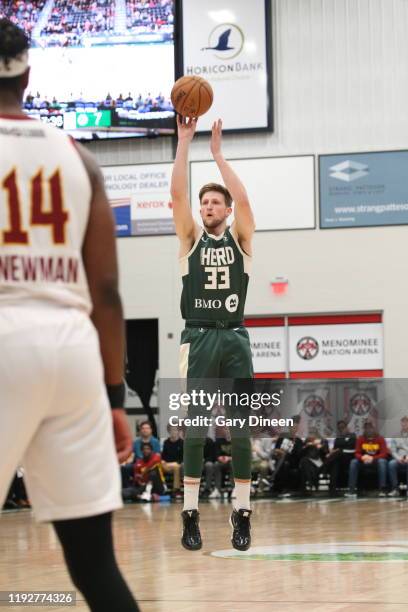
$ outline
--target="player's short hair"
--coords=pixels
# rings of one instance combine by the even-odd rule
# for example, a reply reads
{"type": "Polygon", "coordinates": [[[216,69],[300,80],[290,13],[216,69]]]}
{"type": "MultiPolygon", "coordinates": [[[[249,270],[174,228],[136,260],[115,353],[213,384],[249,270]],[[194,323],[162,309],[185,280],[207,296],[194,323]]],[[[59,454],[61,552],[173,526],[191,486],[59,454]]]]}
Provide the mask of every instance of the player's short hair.
{"type": "Polygon", "coordinates": [[[216,183],[208,183],[201,188],[199,192],[199,199],[201,204],[203,195],[208,192],[213,191],[220,193],[224,196],[227,208],[232,206],[232,199],[231,195],[227,189],[223,185],[216,183]]]}
{"type": "MultiPolygon", "coordinates": [[[[0,18],[0,61],[7,68],[13,60],[19,57],[22,53],[27,52],[30,46],[29,38],[23,30],[7,18],[0,18]]],[[[18,92],[21,88],[21,80],[23,75],[19,75],[5,78],[0,78],[0,90],[6,90],[18,92]]]]}
{"type": "Polygon", "coordinates": [[[141,448],[143,451],[143,448],[148,447],[151,449],[149,450],[153,450],[153,447],[151,443],[149,442],[144,442],[141,444],[141,448]]]}

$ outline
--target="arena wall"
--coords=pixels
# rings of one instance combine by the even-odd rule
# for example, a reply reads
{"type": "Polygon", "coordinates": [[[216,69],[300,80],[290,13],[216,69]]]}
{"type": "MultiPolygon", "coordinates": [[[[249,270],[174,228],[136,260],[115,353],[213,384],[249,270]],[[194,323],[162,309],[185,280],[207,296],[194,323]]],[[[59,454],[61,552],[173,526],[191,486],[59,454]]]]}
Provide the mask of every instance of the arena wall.
{"type": "MultiPolygon", "coordinates": [[[[408,86],[406,75],[408,2],[402,0],[273,0],[274,134],[232,135],[225,138],[224,150],[227,157],[254,157],[308,153],[326,153],[402,149],[407,146],[408,120],[406,109],[408,86]]],[[[272,314],[383,311],[385,327],[385,374],[389,377],[403,377],[406,373],[406,347],[408,343],[406,316],[408,297],[406,281],[406,227],[397,227],[269,232],[256,234],[254,244],[255,258],[246,311],[250,315],[272,314]],[[270,289],[270,280],[281,273],[289,279],[289,292],[284,296],[275,298],[270,289]]],[[[127,318],[158,318],[160,334],[160,375],[166,377],[177,376],[178,339],[182,325],[178,308],[181,285],[177,265],[177,241],[175,237],[119,239],[118,243],[121,271],[121,288],[127,318]]],[[[173,141],[166,137],[155,140],[94,143],[88,145],[103,165],[172,160],[173,141]]],[[[209,159],[208,139],[200,136],[192,146],[191,159],[209,159]]],[[[273,205],[265,193],[265,206],[273,205]]]]}

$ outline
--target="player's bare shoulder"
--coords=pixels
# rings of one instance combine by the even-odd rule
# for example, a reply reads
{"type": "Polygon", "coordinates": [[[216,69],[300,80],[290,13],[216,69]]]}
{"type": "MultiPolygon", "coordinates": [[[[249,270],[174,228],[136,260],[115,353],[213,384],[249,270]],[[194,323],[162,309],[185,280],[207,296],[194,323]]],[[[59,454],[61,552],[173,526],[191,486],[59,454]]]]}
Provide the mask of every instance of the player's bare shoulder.
{"type": "Polygon", "coordinates": [[[179,250],[179,257],[182,258],[187,256],[193,249],[203,232],[203,228],[194,220],[194,226],[192,235],[189,237],[183,238],[179,236],[180,247],[179,250]]]}
{"type": "Polygon", "coordinates": [[[230,225],[230,232],[238,246],[245,256],[252,257],[252,239],[253,233],[250,235],[243,235],[245,236],[239,234],[237,228],[235,221],[230,225]]]}

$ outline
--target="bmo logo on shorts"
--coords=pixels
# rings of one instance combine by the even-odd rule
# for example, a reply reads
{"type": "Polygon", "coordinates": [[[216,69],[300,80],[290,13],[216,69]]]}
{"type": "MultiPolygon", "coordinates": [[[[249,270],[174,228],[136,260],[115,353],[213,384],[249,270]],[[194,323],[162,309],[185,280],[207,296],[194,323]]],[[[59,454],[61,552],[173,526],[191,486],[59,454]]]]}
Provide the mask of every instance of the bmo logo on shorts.
{"type": "Polygon", "coordinates": [[[226,298],[225,302],[225,306],[228,311],[232,313],[237,311],[239,303],[239,298],[237,294],[232,294],[226,298]]]}
{"type": "Polygon", "coordinates": [[[199,298],[195,298],[194,305],[195,308],[200,309],[220,309],[222,305],[222,302],[218,299],[213,299],[215,300],[210,299],[208,300],[199,298]]]}

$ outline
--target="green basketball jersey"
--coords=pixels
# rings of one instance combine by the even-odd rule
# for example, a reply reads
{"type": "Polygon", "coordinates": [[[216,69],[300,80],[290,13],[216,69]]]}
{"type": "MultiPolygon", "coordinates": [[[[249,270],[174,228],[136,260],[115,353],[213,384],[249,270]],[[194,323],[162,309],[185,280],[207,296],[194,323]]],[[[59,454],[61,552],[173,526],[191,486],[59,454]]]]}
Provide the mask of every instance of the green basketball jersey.
{"type": "Polygon", "coordinates": [[[183,318],[189,320],[216,321],[216,320],[239,321],[243,320],[249,275],[249,265],[250,257],[243,252],[235,235],[229,226],[221,237],[214,237],[203,230],[190,252],[180,260],[182,272],[183,289],[181,299],[181,313],[183,318]]]}

